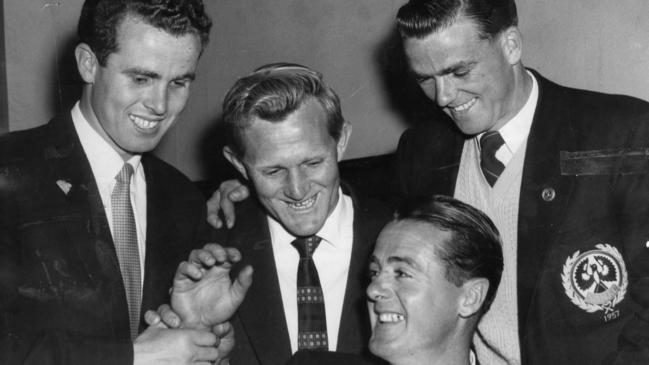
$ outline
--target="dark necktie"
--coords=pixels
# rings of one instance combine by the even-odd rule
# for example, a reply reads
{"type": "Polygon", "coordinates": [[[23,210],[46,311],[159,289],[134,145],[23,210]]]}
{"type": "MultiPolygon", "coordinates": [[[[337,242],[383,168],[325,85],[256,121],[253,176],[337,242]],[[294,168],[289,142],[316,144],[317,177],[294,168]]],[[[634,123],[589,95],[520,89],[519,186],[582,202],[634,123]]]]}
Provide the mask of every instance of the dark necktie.
{"type": "Polygon", "coordinates": [[[126,163],[116,177],[116,184],[111,196],[111,201],[113,220],[114,238],[114,242],[121,273],[125,289],[129,312],[131,338],[135,339],[138,334],[141,300],[141,277],[139,253],[135,221],[130,198],[130,180],[134,170],[130,164],[126,163]]]}
{"type": "Polygon", "coordinates": [[[312,255],[322,238],[315,236],[310,236],[303,238],[298,238],[292,242],[300,254],[300,260],[298,265],[297,280],[298,327],[298,349],[317,350],[328,351],[328,345],[325,306],[323,294],[318,275],[312,255]]]}
{"type": "Polygon", "coordinates": [[[499,132],[495,131],[490,131],[485,133],[484,133],[480,139],[481,155],[481,159],[480,166],[485,177],[492,188],[498,178],[505,168],[504,164],[497,159],[495,155],[498,150],[505,142],[499,132]]]}

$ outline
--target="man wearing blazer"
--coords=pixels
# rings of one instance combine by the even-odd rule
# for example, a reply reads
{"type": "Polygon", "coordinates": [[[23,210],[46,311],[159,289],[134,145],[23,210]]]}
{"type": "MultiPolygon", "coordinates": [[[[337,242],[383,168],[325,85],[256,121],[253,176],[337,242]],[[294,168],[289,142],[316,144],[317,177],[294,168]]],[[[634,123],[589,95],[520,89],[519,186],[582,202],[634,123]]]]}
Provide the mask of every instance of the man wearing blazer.
{"type": "Polygon", "coordinates": [[[387,211],[364,204],[341,189],[337,163],[342,157],[351,133],[351,125],[342,118],[338,96],[323,82],[320,74],[303,66],[292,64],[273,64],[263,66],[248,76],[237,81],[224,100],[223,119],[230,138],[223,154],[252,186],[256,199],[249,199],[237,208],[236,223],[232,229],[222,231],[224,245],[238,248],[242,252],[243,262],[254,267],[253,283],[234,320],[236,344],[230,358],[233,364],[285,364],[294,352],[305,349],[363,354],[369,359],[367,345],[371,331],[365,297],[368,259],[379,231],[388,218],[387,211]],[[300,273],[304,260],[313,261],[319,280],[314,298],[325,318],[306,314],[298,293],[302,293],[300,273]],[[310,259],[301,257],[298,246],[301,239],[315,239],[319,240],[310,259]],[[327,325],[319,328],[322,334],[312,330],[320,340],[309,341],[304,329],[308,320],[327,325]]]}
{"type": "Polygon", "coordinates": [[[200,0],[183,1],[146,1],[89,0],[84,3],[78,27],[80,42],[75,50],[77,66],[84,83],[81,99],[72,110],[35,129],[8,134],[0,139],[0,305],[0,363],[79,364],[187,363],[191,358],[214,362],[216,337],[209,332],[148,328],[143,333],[142,313],[169,301],[169,290],[176,267],[200,241],[204,218],[204,200],[188,179],[175,169],[149,153],[157,144],[185,106],[200,54],[207,42],[211,23],[200,0]]]}
{"type": "Polygon", "coordinates": [[[515,1],[411,1],[399,10],[397,22],[411,70],[425,93],[453,119],[408,130],[401,137],[396,158],[401,196],[450,194],[488,213],[503,236],[504,272],[496,300],[482,322],[474,342],[479,362],[490,364],[649,364],[649,224],[649,166],[646,161],[646,150],[649,145],[649,104],[638,99],[566,88],[550,82],[534,71],[526,70],[521,63],[522,41],[517,25],[515,1]]]}

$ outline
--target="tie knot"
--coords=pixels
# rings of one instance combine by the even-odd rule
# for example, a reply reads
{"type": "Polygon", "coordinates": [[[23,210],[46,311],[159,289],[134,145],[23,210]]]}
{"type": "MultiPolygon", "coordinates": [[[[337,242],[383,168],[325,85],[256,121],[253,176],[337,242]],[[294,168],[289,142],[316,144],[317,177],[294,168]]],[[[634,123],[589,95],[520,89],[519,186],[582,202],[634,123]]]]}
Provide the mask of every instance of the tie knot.
{"type": "Polygon", "coordinates": [[[129,163],[125,163],[124,165],[116,177],[116,181],[119,183],[125,184],[126,183],[130,183],[130,179],[133,173],[133,168],[129,163]]]}
{"type": "Polygon", "coordinates": [[[321,238],[315,235],[311,236],[298,238],[292,241],[292,245],[297,249],[300,255],[300,258],[311,258],[313,253],[316,249],[321,241],[321,238]]]}
{"type": "Polygon", "coordinates": [[[491,131],[484,133],[480,139],[480,146],[483,154],[495,155],[496,151],[505,143],[501,135],[498,131],[491,131]]]}

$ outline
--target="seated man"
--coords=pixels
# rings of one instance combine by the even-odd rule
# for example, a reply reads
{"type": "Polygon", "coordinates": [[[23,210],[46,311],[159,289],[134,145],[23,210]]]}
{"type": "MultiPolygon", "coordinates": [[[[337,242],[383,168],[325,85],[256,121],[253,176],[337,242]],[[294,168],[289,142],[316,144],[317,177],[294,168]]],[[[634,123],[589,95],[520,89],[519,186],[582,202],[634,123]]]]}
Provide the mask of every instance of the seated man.
{"type": "Polygon", "coordinates": [[[501,242],[498,231],[488,217],[477,209],[450,197],[435,196],[403,207],[396,213],[395,217],[380,233],[370,264],[371,283],[367,290],[373,326],[372,336],[369,343],[371,352],[395,365],[402,364],[476,364],[475,357],[470,349],[472,337],[482,316],[488,309],[493,300],[500,281],[503,265],[501,242]]]}
{"type": "Polygon", "coordinates": [[[223,115],[229,139],[223,153],[229,161],[253,187],[257,199],[250,199],[237,210],[236,225],[230,230],[224,230],[220,243],[240,249],[244,263],[254,266],[253,283],[233,322],[237,343],[231,355],[232,364],[283,364],[299,349],[334,351],[361,354],[366,353],[371,329],[363,293],[368,281],[365,274],[369,256],[380,229],[388,218],[387,210],[361,202],[341,190],[337,164],[346,149],[351,133],[351,125],[343,119],[338,98],[331,88],[325,85],[320,74],[303,66],[290,64],[272,64],[260,68],[248,76],[237,81],[224,100],[223,115]]]}

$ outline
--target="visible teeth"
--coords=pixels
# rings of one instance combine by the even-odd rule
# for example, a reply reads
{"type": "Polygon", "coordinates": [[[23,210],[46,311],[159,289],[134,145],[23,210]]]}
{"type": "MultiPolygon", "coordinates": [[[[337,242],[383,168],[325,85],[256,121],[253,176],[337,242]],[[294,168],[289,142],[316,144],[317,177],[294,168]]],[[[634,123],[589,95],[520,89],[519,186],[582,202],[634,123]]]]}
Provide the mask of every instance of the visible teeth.
{"type": "Polygon", "coordinates": [[[380,322],[397,322],[405,320],[405,316],[400,314],[394,313],[380,313],[378,317],[380,322]]]}
{"type": "Polygon", "coordinates": [[[139,127],[143,129],[151,129],[155,127],[158,123],[159,122],[153,121],[149,121],[142,118],[131,115],[130,114],[130,119],[139,127]]]}
{"type": "Polygon", "coordinates": [[[469,101],[463,104],[456,107],[452,108],[453,110],[458,112],[466,110],[473,106],[477,100],[477,98],[474,98],[469,101]]]}
{"type": "Polygon", "coordinates": [[[310,208],[315,204],[318,195],[317,194],[312,197],[312,198],[297,202],[288,203],[289,206],[294,209],[299,210],[305,210],[310,208]]]}

